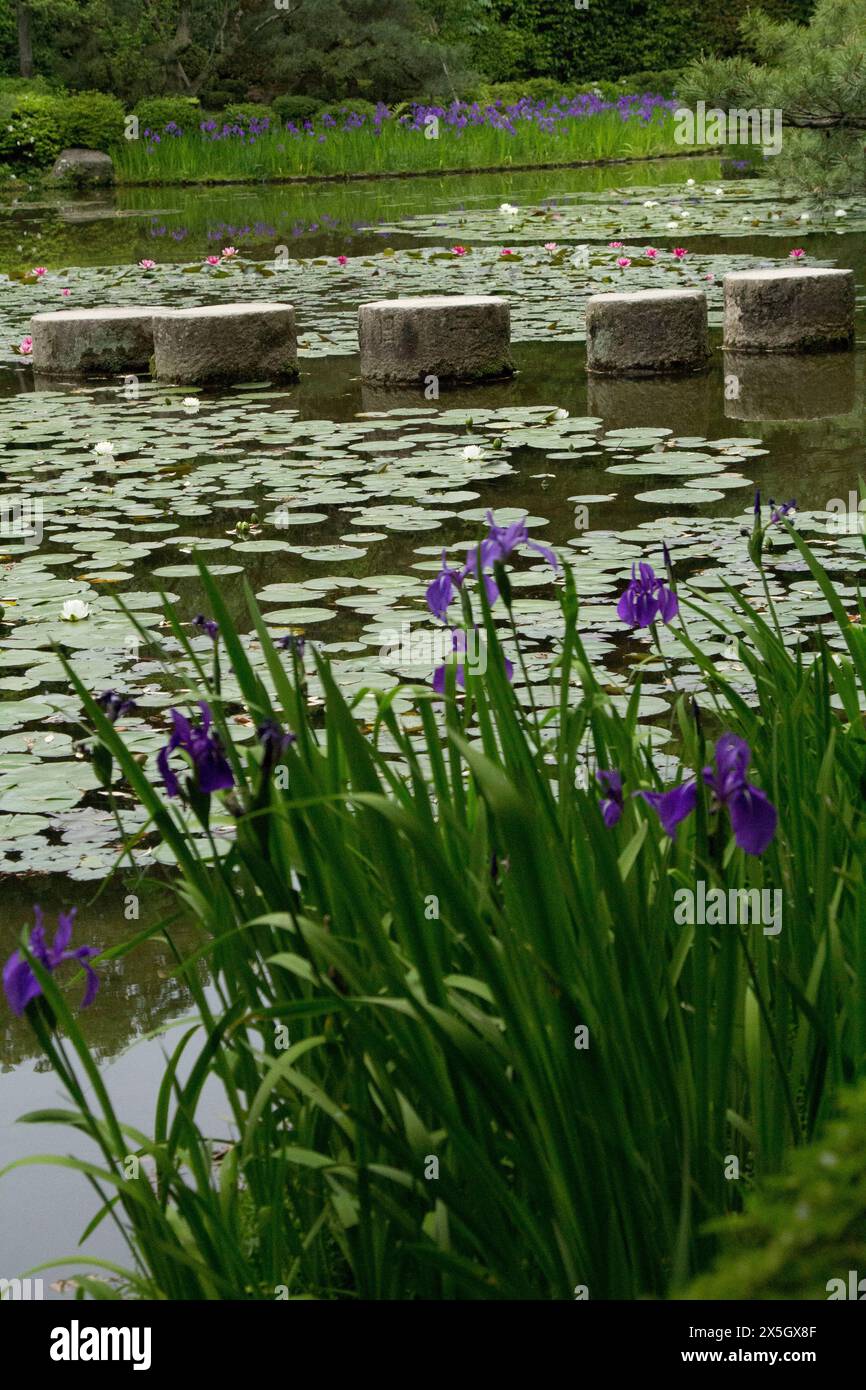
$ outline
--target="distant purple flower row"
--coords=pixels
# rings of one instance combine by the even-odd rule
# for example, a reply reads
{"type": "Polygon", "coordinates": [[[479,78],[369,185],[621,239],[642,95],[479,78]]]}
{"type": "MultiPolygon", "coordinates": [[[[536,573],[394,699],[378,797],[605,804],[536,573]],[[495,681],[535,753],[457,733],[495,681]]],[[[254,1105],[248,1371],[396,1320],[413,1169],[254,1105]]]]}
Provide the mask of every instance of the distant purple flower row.
{"type": "MultiPolygon", "coordinates": [[[[454,101],[447,105],[428,105],[417,103],[399,117],[394,117],[385,104],[379,102],[373,114],[350,112],[337,117],[327,112],[315,121],[308,119],[299,124],[289,121],[282,125],[267,118],[220,122],[212,119],[199,122],[199,132],[209,141],[237,140],[243,143],[253,143],[262,136],[285,133],[296,141],[311,137],[321,143],[329,137],[325,132],[346,133],[365,128],[377,136],[388,122],[408,132],[425,133],[433,120],[458,137],[467,129],[485,127],[516,135],[519,127],[533,126],[546,133],[556,134],[573,122],[611,112],[616,113],[624,122],[637,121],[645,125],[664,120],[679,104],[651,93],[623,95],[611,103],[593,93],[581,93],[549,103],[528,98],[506,105],[499,101],[488,104],[454,101]]],[[[150,153],[161,140],[159,132],[146,129],[144,134],[150,153]]],[[[176,138],[185,133],[175,122],[168,122],[161,134],[176,138]]]]}

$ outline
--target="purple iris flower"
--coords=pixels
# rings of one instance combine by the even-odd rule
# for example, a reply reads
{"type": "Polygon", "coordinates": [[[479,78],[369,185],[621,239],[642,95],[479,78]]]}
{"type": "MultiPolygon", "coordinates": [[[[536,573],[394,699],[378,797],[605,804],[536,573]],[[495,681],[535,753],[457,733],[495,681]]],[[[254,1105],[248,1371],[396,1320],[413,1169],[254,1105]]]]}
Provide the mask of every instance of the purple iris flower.
{"type": "Polygon", "coordinates": [[[428,587],[426,593],[427,606],[431,613],[442,621],[446,621],[448,607],[452,601],[455,593],[462,583],[464,576],[463,572],[449,568],[446,556],[447,552],[443,548],[442,555],[442,566],[440,572],[428,587]]]}
{"type": "MultiPolygon", "coordinates": [[[[557,571],[559,567],[558,560],[551,548],[530,538],[524,517],[508,526],[497,526],[492,510],[486,513],[489,530],[488,535],[480,544],[482,568],[506,560],[517,547],[524,545],[540,554],[557,571]]],[[[468,554],[464,573],[476,573],[478,560],[478,547],[473,547],[468,554]]]]}
{"type": "Polygon", "coordinates": [[[651,626],[659,617],[667,624],[678,614],[679,609],[677,596],[654,571],[651,565],[642,561],[637,567],[637,574],[632,564],[632,578],[617,604],[617,614],[622,621],[634,629],[651,626]]]}
{"type": "MultiPolygon", "coordinates": [[[[761,855],[772,840],[777,826],[777,811],[764,792],[746,779],[752,751],[744,740],[731,733],[726,733],[717,740],[715,751],[715,769],[706,766],[702,771],[703,780],[713,793],[719,804],[727,808],[737,846],[752,855],[761,855]]],[[[696,780],[692,779],[662,793],[643,791],[637,793],[656,810],[666,833],[673,838],[679,824],[694,811],[697,793],[696,780]]]]}
{"type": "Polygon", "coordinates": [[[747,743],[732,733],[726,733],[717,740],[715,751],[716,774],[709,768],[703,769],[703,778],[720,802],[727,807],[737,845],[750,855],[761,855],[773,838],[777,824],[777,811],[763,791],[748,781],[746,776],[751,758],[751,751],[747,743]]]}
{"type": "MultiPolygon", "coordinates": [[[[462,629],[453,629],[451,633],[452,649],[465,659],[467,645],[466,632],[462,629]]],[[[447,666],[443,663],[434,673],[432,680],[433,690],[438,694],[444,694],[445,690],[447,666]]],[[[456,682],[458,686],[465,687],[465,672],[464,663],[460,662],[456,668],[456,682]]],[[[513,680],[514,668],[513,664],[508,658],[504,658],[504,666],[507,678],[509,682],[513,680]]]]}
{"type": "Polygon", "coordinates": [[[773,510],[771,511],[770,524],[775,524],[779,522],[781,518],[785,517],[796,508],[796,499],[792,499],[776,507],[772,499],[770,499],[770,505],[773,510]]]}
{"type": "Polygon", "coordinates": [[[671,838],[675,838],[677,826],[693,812],[696,804],[696,781],[692,779],[672,788],[668,791],[661,793],[640,790],[638,794],[656,810],[664,830],[671,838]]]}
{"type": "MultiPolygon", "coordinates": [[[[78,960],[83,966],[88,977],[82,1007],[87,1007],[93,1000],[99,987],[99,978],[89,963],[92,957],[99,955],[98,948],[85,946],[72,950],[68,949],[71,938],[76,911],[74,907],[69,913],[60,913],[53,943],[50,947],[46,940],[43,913],[38,905],[34,907],[35,924],[30,933],[29,949],[46,971],[52,972],[61,964],[69,960],[78,960]]],[[[17,949],[10,957],[3,969],[3,985],[10,1008],[19,1017],[30,1002],[42,993],[42,988],[26,958],[17,949]]]]}
{"type": "Polygon", "coordinates": [[[205,635],[209,636],[215,643],[219,634],[219,629],[218,625],[214,620],[208,619],[201,613],[192,619],[192,625],[205,635]]]}
{"type": "Polygon", "coordinates": [[[278,639],[276,644],[278,648],[284,651],[292,651],[297,653],[299,659],[303,658],[306,643],[305,638],[301,635],[293,633],[289,633],[278,639]]]}
{"type": "Polygon", "coordinates": [[[174,707],[170,711],[173,723],[173,730],[169,742],[158,754],[157,763],[168,797],[181,795],[180,782],[168,763],[171,754],[178,749],[187,754],[200,792],[207,795],[222,790],[230,790],[234,785],[234,778],[217,735],[209,731],[213,720],[212,711],[206,702],[200,700],[201,722],[198,726],[193,724],[174,707]]]}
{"type": "Polygon", "coordinates": [[[623,799],[621,774],[616,770],[596,770],[596,778],[605,792],[598,802],[606,826],[609,830],[618,822],[622,815],[624,804],[623,799]]]}
{"type": "Polygon", "coordinates": [[[101,707],[108,720],[113,724],[121,717],[135,710],[137,706],[133,700],[123,696],[113,690],[106,690],[96,697],[95,703],[101,707]]]}
{"type": "Polygon", "coordinates": [[[271,769],[296,741],[295,734],[283,728],[278,721],[272,718],[267,718],[257,729],[257,736],[262,746],[264,753],[263,767],[266,775],[270,773],[271,769]]]}

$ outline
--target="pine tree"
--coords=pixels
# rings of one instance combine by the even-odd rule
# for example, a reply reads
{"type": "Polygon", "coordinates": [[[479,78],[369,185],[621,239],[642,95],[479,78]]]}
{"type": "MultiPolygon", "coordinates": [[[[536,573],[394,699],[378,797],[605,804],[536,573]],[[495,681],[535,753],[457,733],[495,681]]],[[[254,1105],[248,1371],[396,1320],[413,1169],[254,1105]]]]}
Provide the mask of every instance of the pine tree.
{"type": "Polygon", "coordinates": [[[745,47],[755,54],[756,62],[744,57],[703,60],[689,67],[679,90],[684,102],[700,100],[718,108],[781,110],[783,123],[782,150],[768,165],[773,176],[790,188],[812,194],[817,200],[866,192],[866,0],[819,0],[809,25],[772,21],[759,12],[751,12],[740,26],[745,47]]]}

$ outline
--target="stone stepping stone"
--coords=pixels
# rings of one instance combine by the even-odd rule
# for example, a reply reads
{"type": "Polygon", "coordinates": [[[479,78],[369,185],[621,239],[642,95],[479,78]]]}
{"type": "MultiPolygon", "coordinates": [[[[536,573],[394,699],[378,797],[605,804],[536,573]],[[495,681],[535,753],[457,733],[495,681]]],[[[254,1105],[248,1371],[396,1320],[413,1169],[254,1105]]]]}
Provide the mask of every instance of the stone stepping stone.
{"type": "Polygon", "coordinates": [[[232,303],[165,312],[154,323],[154,375],[160,380],[193,385],[213,385],[252,381],[284,381],[297,379],[298,374],[297,341],[294,308],[288,303],[232,303]]]}
{"type": "Polygon", "coordinates": [[[474,296],[431,296],[379,301],[359,306],[358,330],[362,379],[386,385],[415,384],[426,387],[484,380],[512,375],[514,368],[510,348],[510,308],[506,298],[474,296]]]}
{"type": "Polygon", "coordinates": [[[710,357],[706,295],[700,289],[653,290],[592,295],[586,303],[587,370],[591,373],[639,376],[673,373],[701,372],[709,366],[710,357]]]}
{"type": "Polygon", "coordinates": [[[852,270],[793,267],[734,272],[724,276],[724,346],[739,352],[779,352],[804,353],[843,349],[853,345],[855,296],[854,278],[852,270]]]}
{"type": "Polygon", "coordinates": [[[147,371],[154,351],[154,320],[168,311],[152,307],[137,306],[122,308],[72,309],[37,314],[30,319],[30,330],[33,340],[33,372],[47,376],[75,376],[90,373],[111,373],[147,371]]]}

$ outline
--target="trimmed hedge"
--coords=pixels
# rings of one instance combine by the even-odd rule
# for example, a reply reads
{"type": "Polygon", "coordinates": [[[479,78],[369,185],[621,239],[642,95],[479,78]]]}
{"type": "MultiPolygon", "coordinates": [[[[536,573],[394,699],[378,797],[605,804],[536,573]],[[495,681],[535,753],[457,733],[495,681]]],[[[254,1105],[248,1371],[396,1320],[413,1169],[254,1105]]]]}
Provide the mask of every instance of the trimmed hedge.
{"type": "Polygon", "coordinates": [[[185,131],[190,128],[196,128],[202,118],[202,111],[198,98],[179,95],[144,99],[136,104],[133,112],[139,119],[141,129],[161,130],[172,122],[185,131]]]}
{"type": "Polygon", "coordinates": [[[71,95],[53,94],[33,89],[32,83],[25,91],[0,92],[0,161],[19,167],[43,168],[51,164],[63,148],[78,146],[108,151],[122,139],[125,119],[124,107],[115,97],[96,92],[84,92],[71,95]]]}
{"type": "Polygon", "coordinates": [[[675,95],[680,73],[678,69],[643,70],[621,77],[616,81],[588,78],[564,81],[548,77],[536,77],[506,83],[484,84],[478,89],[478,99],[483,105],[499,101],[506,106],[526,98],[551,104],[563,98],[567,100],[579,93],[597,91],[605,101],[614,101],[622,95],[652,93],[669,99],[675,95]]]}
{"type": "Polygon", "coordinates": [[[272,125],[278,122],[278,118],[273,107],[263,104],[262,103],[234,103],[226,107],[223,116],[224,122],[245,126],[254,121],[261,123],[267,121],[272,125]]]}
{"type": "Polygon", "coordinates": [[[319,112],[322,104],[319,98],[296,94],[284,94],[275,98],[272,103],[273,109],[282,123],[290,122],[300,124],[307,119],[313,119],[319,112]]]}
{"type": "MultiPolygon", "coordinates": [[[[684,65],[704,51],[728,56],[743,51],[738,25],[755,0],[732,0],[724,6],[709,6],[705,0],[638,0],[628,5],[619,0],[592,0],[584,10],[569,4],[552,5],[550,0],[492,0],[492,22],[475,41],[473,57],[479,68],[495,81],[513,81],[521,75],[551,75],[571,85],[573,73],[593,73],[595,77],[616,82],[624,71],[642,69],[651,71],[684,65]]],[[[814,7],[814,0],[761,0],[761,7],[772,19],[807,21],[814,7]]]]}
{"type": "Polygon", "coordinates": [[[63,146],[58,113],[58,100],[53,96],[30,92],[19,95],[0,95],[0,161],[15,167],[41,168],[51,164],[63,146]]]}

